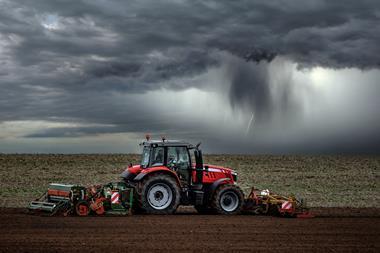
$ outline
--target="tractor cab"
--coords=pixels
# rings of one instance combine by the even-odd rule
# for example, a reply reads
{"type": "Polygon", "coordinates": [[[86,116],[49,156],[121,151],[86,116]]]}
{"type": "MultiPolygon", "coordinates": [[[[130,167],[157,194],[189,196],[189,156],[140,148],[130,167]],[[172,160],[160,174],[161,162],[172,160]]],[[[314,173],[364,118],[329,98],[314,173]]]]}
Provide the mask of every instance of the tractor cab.
{"type": "Polygon", "coordinates": [[[142,170],[156,168],[165,167],[176,173],[181,183],[185,185],[194,185],[202,182],[203,161],[201,151],[198,147],[188,143],[179,141],[161,140],[163,141],[147,141],[140,144],[143,146],[141,158],[140,167],[142,170]],[[198,175],[196,172],[198,167],[198,175]],[[193,178],[193,170],[195,174],[193,178]]]}

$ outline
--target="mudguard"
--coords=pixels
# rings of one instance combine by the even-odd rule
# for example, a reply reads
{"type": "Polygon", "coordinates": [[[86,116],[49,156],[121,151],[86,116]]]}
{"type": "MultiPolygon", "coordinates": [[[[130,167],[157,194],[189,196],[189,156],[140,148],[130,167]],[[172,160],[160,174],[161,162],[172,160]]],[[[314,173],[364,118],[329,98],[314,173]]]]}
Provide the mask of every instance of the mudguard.
{"type": "Polygon", "coordinates": [[[133,180],[134,182],[138,182],[143,180],[147,175],[151,175],[153,173],[157,173],[159,172],[168,174],[174,177],[179,185],[181,185],[180,182],[180,181],[176,173],[164,166],[160,166],[158,167],[154,167],[141,171],[133,180]]]}
{"type": "Polygon", "coordinates": [[[206,193],[205,201],[206,200],[207,202],[205,203],[209,203],[210,199],[213,195],[216,189],[221,185],[230,183],[231,179],[229,178],[221,178],[213,182],[209,188],[209,189],[206,193]]]}
{"type": "Polygon", "coordinates": [[[136,181],[137,182],[142,180],[147,174],[148,173],[142,173],[142,172],[138,174],[134,179],[134,181],[136,181]]]}
{"type": "Polygon", "coordinates": [[[122,172],[120,176],[127,182],[134,179],[136,175],[136,174],[131,173],[129,170],[126,170],[122,172]]]}

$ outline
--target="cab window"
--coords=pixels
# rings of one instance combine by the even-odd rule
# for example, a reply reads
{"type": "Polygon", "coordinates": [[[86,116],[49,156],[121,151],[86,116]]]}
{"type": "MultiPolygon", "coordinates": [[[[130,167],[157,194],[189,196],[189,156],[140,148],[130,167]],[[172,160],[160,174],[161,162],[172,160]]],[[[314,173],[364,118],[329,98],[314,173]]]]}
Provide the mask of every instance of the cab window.
{"type": "Polygon", "coordinates": [[[181,169],[188,169],[190,165],[190,161],[188,152],[186,147],[168,147],[167,156],[168,157],[167,160],[168,165],[173,164],[174,164],[181,169]]]}
{"type": "Polygon", "coordinates": [[[141,166],[144,168],[146,168],[149,164],[150,148],[146,147],[145,146],[142,153],[141,162],[141,166]]]}
{"type": "Polygon", "coordinates": [[[153,149],[152,156],[152,160],[151,162],[152,166],[162,166],[164,163],[164,148],[162,147],[157,147],[153,149]]]}

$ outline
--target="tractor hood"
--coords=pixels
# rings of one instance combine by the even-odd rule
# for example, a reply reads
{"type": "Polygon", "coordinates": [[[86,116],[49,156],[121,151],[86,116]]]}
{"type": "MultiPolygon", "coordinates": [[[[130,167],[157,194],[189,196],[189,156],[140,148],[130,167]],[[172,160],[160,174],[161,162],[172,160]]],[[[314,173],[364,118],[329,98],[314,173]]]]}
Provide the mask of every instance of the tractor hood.
{"type": "MultiPolygon", "coordinates": [[[[230,168],[214,165],[208,164],[204,164],[204,171],[206,174],[205,173],[206,178],[209,174],[208,172],[212,172],[216,178],[229,178],[235,182],[237,181],[237,176],[238,176],[237,172],[230,168]]],[[[211,183],[214,179],[209,179],[211,183]]]]}
{"type": "Polygon", "coordinates": [[[219,172],[226,173],[230,174],[229,173],[233,174],[236,173],[235,171],[230,168],[226,167],[219,166],[210,164],[204,164],[204,166],[203,166],[205,170],[207,170],[211,172],[219,172]]]}

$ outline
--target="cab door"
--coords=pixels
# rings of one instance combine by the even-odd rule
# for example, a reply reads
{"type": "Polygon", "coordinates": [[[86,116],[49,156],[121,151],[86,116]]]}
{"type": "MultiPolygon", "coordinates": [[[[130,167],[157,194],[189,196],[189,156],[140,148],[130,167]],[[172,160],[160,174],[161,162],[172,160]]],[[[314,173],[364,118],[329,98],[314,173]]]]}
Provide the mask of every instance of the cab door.
{"type": "Polygon", "coordinates": [[[190,181],[190,171],[191,167],[189,154],[186,147],[168,147],[167,152],[167,166],[171,169],[176,170],[177,174],[181,181],[186,182],[187,185],[190,181]]]}

